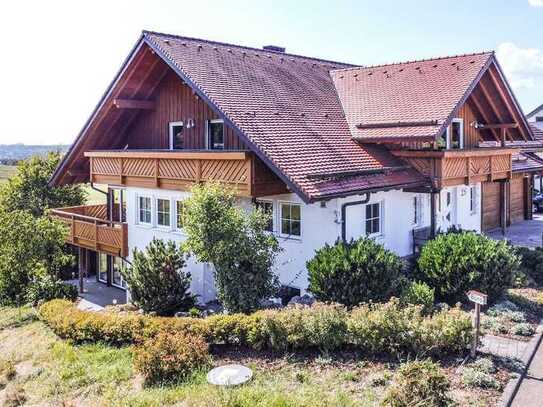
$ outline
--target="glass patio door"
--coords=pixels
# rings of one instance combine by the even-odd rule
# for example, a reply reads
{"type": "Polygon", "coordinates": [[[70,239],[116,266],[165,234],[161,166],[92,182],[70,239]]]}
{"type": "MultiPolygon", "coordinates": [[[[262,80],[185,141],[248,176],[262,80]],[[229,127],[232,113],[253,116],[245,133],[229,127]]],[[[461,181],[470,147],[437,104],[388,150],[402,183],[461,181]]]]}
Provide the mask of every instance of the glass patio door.
{"type": "Polygon", "coordinates": [[[108,255],[103,253],[98,253],[98,277],[99,281],[106,283],[107,283],[108,265],[108,255]]]}
{"type": "Polygon", "coordinates": [[[112,260],[112,285],[113,285],[119,288],[126,289],[126,283],[122,276],[121,271],[125,267],[125,263],[122,258],[118,257],[113,257],[112,260]]]}

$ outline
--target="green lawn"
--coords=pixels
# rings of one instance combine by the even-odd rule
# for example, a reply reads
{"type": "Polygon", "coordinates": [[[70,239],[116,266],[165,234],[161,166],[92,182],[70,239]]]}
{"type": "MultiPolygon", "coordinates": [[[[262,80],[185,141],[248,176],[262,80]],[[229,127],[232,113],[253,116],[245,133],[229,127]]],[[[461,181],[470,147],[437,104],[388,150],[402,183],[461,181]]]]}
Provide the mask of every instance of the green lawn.
{"type": "Polygon", "coordinates": [[[0,165],[0,184],[7,181],[8,178],[15,174],[17,166],[4,165],[0,165]]]}

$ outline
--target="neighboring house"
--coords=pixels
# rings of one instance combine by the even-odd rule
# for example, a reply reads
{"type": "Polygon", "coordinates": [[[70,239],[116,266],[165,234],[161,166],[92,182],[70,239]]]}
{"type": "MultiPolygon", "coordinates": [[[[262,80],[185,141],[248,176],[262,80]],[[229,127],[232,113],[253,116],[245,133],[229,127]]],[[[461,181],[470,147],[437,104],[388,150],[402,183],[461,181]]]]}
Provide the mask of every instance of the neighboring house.
{"type": "MultiPolygon", "coordinates": [[[[526,115],[527,120],[532,130],[534,137],[538,141],[543,144],[543,105],[541,105],[526,115]]],[[[539,192],[543,192],[543,178],[539,175],[534,175],[534,188],[539,192]]],[[[537,155],[543,157],[539,152],[537,155]]]]}
{"type": "MultiPolygon", "coordinates": [[[[51,185],[87,182],[108,185],[108,205],[65,208],[54,212],[72,227],[68,241],[81,248],[80,267],[96,273],[99,280],[122,288],[124,284],[118,270],[136,247],[143,250],[153,237],[183,241],[182,205],[192,185],[214,179],[236,189],[243,207],[260,206],[274,215],[269,230],[277,235],[283,248],[276,268],[282,284],[303,291],[308,287],[305,264],[323,244],[368,235],[403,257],[412,254],[417,244],[440,230],[455,226],[483,232],[531,217],[531,172],[543,169],[543,162],[520,149],[537,146],[530,128],[492,52],[370,67],[362,67],[288,54],[278,47],[251,48],[145,31],[53,176],[51,185]]],[[[212,267],[189,260],[193,278],[192,290],[205,301],[215,298],[212,267]]]]}

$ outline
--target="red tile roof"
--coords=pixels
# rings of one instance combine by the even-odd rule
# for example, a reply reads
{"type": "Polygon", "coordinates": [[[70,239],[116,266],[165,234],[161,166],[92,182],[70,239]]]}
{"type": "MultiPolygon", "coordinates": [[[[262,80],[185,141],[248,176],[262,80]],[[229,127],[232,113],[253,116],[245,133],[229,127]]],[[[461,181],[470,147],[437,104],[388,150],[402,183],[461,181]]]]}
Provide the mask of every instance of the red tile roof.
{"type": "Polygon", "coordinates": [[[335,70],[331,74],[346,115],[351,133],[361,141],[388,138],[401,138],[433,140],[443,124],[494,54],[486,51],[485,53],[474,54],[386,65],[335,70]],[[403,125],[393,126],[398,122],[403,122],[403,125]]]}
{"type": "Polygon", "coordinates": [[[541,125],[541,127],[533,123],[529,123],[529,125],[536,140],[543,141],[543,125],[541,125]]]}
{"type": "MultiPolygon", "coordinates": [[[[202,91],[205,95],[247,138],[288,180],[308,201],[324,194],[317,175],[364,170],[375,170],[404,165],[384,148],[361,145],[352,139],[330,75],[330,70],[347,67],[349,65],[281,53],[162,34],[146,32],[145,37],[157,52],[173,64],[184,77],[202,91]]],[[[348,192],[350,187],[346,184],[343,192],[348,192]]],[[[355,191],[359,187],[353,182],[352,187],[355,191]]]]}

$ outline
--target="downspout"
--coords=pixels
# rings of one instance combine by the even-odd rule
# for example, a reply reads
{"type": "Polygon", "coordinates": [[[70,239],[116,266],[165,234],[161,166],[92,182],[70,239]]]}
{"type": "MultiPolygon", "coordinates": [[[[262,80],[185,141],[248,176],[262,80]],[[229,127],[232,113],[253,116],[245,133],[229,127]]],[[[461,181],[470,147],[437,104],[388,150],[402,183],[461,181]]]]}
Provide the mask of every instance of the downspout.
{"type": "Polygon", "coordinates": [[[90,183],[90,188],[98,192],[102,193],[107,196],[108,194],[108,192],[106,192],[100,189],[95,187],[93,182],[90,183]]]}
{"type": "Polygon", "coordinates": [[[342,237],[342,239],[345,243],[346,239],[346,211],[347,207],[366,204],[369,202],[370,198],[370,193],[366,191],[364,199],[357,201],[349,202],[342,204],[341,209],[342,237]]]}

